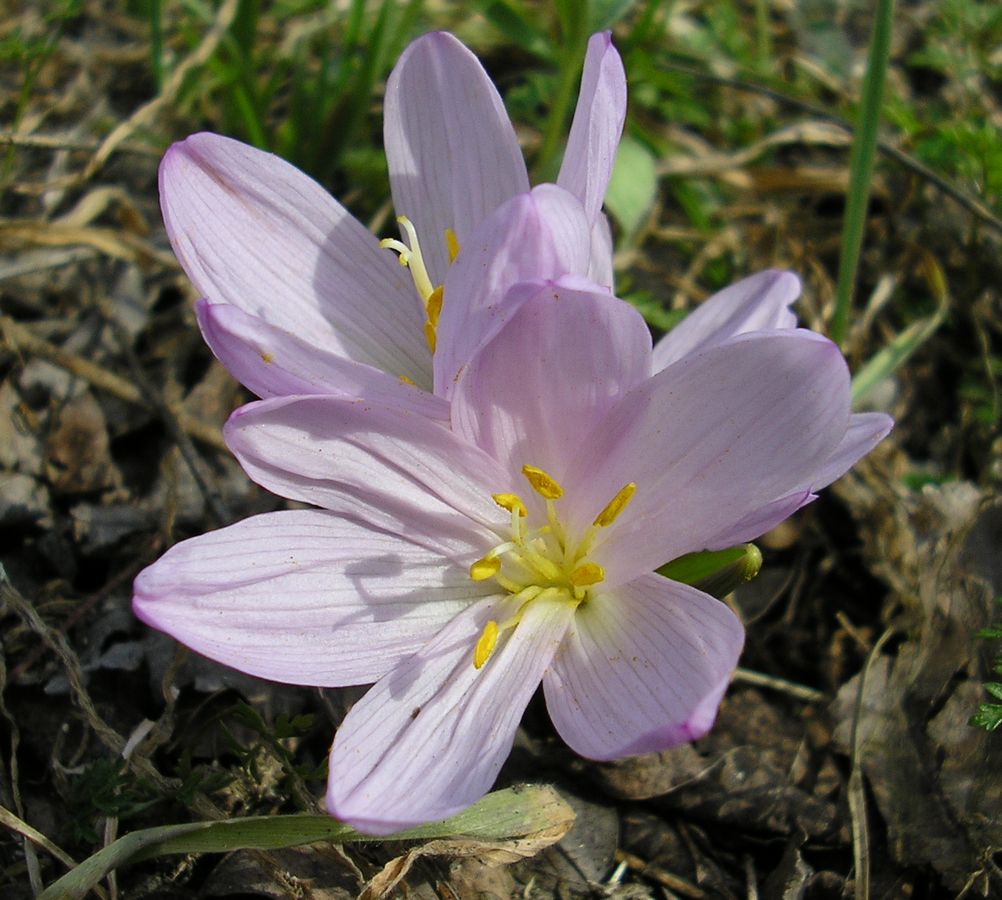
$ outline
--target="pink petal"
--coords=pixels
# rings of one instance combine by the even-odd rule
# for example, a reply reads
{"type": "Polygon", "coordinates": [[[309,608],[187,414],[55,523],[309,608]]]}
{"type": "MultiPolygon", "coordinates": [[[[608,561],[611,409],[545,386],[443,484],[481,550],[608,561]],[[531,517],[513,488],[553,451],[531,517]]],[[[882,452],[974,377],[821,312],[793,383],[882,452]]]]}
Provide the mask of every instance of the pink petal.
{"type": "Polygon", "coordinates": [[[513,310],[510,300],[501,301],[514,285],[530,280],[555,279],[567,274],[583,276],[588,271],[591,254],[590,227],[580,203],[572,195],[553,185],[542,185],[527,193],[518,195],[492,214],[478,229],[462,249],[446,278],[442,311],[438,329],[438,347],[434,356],[435,393],[448,399],[463,368],[483,342],[498,330],[513,310]]]}
{"type": "Polygon", "coordinates": [[[583,436],[600,423],[615,402],[649,375],[651,338],[641,315],[630,305],[605,293],[573,288],[559,281],[541,286],[534,297],[523,303],[497,335],[481,349],[466,369],[453,398],[452,416],[453,430],[507,466],[517,484],[524,463],[541,467],[560,481],[583,436]]]}
{"type": "Polygon", "coordinates": [[[612,292],[614,287],[613,242],[611,229],[608,218],[604,213],[599,213],[593,224],[591,234],[591,258],[587,274],[590,280],[612,292]]]}
{"type": "Polygon", "coordinates": [[[695,589],[654,575],[646,575],[581,604],[543,682],[548,710],[560,735],[576,753],[591,759],[606,760],[659,751],[701,737],[709,730],[743,646],[743,627],[727,606],[695,589]]]}
{"type": "Polygon", "coordinates": [[[626,77],[620,56],[612,44],[610,32],[596,33],[589,40],[578,101],[557,183],[580,199],[591,222],[599,215],[610,179],[626,115],[627,99],[626,77]]]}
{"type": "Polygon", "coordinates": [[[203,336],[211,349],[238,381],[262,398],[300,394],[331,394],[351,399],[361,398],[411,411],[443,422],[449,419],[449,404],[429,392],[378,369],[340,357],[228,304],[211,304],[203,300],[196,303],[196,312],[203,336]]]}
{"type": "Polygon", "coordinates": [[[843,438],[820,471],[815,474],[810,486],[812,491],[819,490],[835,481],[843,475],[860,459],[871,451],[893,428],[894,422],[890,416],[879,412],[855,413],[850,416],[848,428],[843,438]]]}
{"type": "Polygon", "coordinates": [[[176,545],[135,580],[133,608],[139,618],[207,657],[252,675],[293,684],[328,686],[368,683],[379,678],[431,637],[486,590],[468,577],[468,557],[482,551],[384,533],[321,510],[299,510],[263,514],[176,545]]]}
{"type": "Polygon", "coordinates": [[[198,291],[212,303],[227,302],[334,354],[421,381],[431,365],[422,330],[424,315],[410,276],[368,231],[314,181],[279,158],[230,139],[210,134],[196,134],[168,149],[160,168],[161,205],[167,230],[177,257],[198,291]]]}
{"type": "Polygon", "coordinates": [[[716,345],[739,334],[760,330],[789,329],[796,327],[796,316],[788,308],[800,294],[800,281],[794,273],[778,270],[765,270],[742,280],[713,295],[664,336],[654,347],[654,371],[659,371],[682,357],[716,345]]]}
{"type": "Polygon", "coordinates": [[[779,498],[749,512],[717,534],[704,539],[706,550],[720,550],[753,540],[780,524],[800,509],[817,499],[817,495],[805,490],[798,490],[786,496],[779,498]]]}
{"type": "Polygon", "coordinates": [[[679,361],[627,394],[601,426],[582,439],[582,450],[565,482],[567,516],[583,529],[622,485],[633,481],[639,486],[632,501],[613,526],[600,533],[593,557],[605,567],[609,585],[624,581],[683,554],[708,547],[710,541],[767,504],[809,486],[842,441],[849,419],[849,373],[837,346],[812,332],[788,330],[746,334],[679,361]]]}
{"type": "Polygon", "coordinates": [[[331,753],[327,802],[329,813],[366,833],[383,834],[452,815],[473,803],[489,790],[512,745],[517,725],[574,613],[567,602],[537,600],[528,605],[518,627],[501,635],[494,652],[479,671],[473,665],[474,648],[489,618],[502,622],[515,611],[516,603],[495,598],[482,600],[459,615],[416,654],[400,663],[351,709],[337,733],[331,753]]]}
{"type": "Polygon", "coordinates": [[[448,538],[466,546],[474,533],[482,547],[481,554],[499,541],[494,529],[503,529],[509,519],[491,500],[492,493],[511,490],[509,475],[493,459],[432,420],[396,408],[328,396],[278,398],[252,403],[235,412],[223,430],[227,443],[251,478],[264,487],[281,496],[329,509],[396,533],[430,536],[439,545],[448,538]]]}
{"type": "Polygon", "coordinates": [[[447,227],[454,231],[462,248],[488,214],[513,196],[529,189],[528,177],[519,145],[499,94],[476,57],[453,36],[439,31],[417,39],[403,52],[387,83],[384,108],[384,139],[395,210],[413,221],[421,240],[424,258],[434,285],[444,282],[448,261],[444,236],[447,227]]]}
{"type": "Polygon", "coordinates": [[[719,534],[707,540],[706,549],[722,549],[752,540],[770,530],[801,508],[817,499],[816,492],[840,477],[880,442],[893,427],[893,419],[882,413],[861,413],[850,416],[847,430],[842,440],[822,466],[812,474],[810,482],[791,494],[777,499],[749,513],[719,534]]]}

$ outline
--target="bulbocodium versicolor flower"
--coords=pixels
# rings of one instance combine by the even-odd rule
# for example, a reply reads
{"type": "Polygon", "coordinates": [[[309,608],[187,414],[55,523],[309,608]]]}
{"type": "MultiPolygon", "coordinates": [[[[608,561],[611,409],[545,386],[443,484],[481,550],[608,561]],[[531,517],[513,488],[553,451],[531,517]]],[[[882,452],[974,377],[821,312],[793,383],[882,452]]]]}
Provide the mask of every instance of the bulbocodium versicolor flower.
{"type": "Polygon", "coordinates": [[[626,113],[626,84],[622,63],[607,33],[595,34],[588,44],[580,93],[558,181],[532,190],[515,133],[496,89],[474,55],[450,34],[433,32],[408,46],[388,80],[384,105],[384,140],[393,199],[402,240],[379,241],[313,180],[279,158],[230,139],[199,133],[169,148],[160,169],[161,204],[168,235],[180,263],[202,297],[195,310],[207,344],[238,380],[261,398],[317,392],[353,397],[361,392],[445,421],[453,376],[484,336],[474,326],[498,319],[481,315],[485,307],[496,308],[507,287],[529,277],[585,276],[611,289],[613,245],[602,207],[626,113]]]}
{"type": "MultiPolygon", "coordinates": [[[[523,709],[541,683],[554,726],[573,751],[599,761],[655,751],[699,737],[709,729],[743,644],[743,627],[727,606],[694,588],[653,574],[657,566],[692,551],[720,549],[753,539],[791,515],[878,443],[892,425],[882,413],[851,414],[849,370],[834,343],[798,327],[789,306],[800,291],[796,277],[776,270],[752,276],[709,299],[655,346],[639,313],[612,295],[600,206],[620,126],[593,111],[617,92],[607,35],[592,38],[580,104],[559,184],[528,189],[510,149],[482,146],[467,159],[461,142],[446,169],[433,158],[460,123],[428,92],[400,101],[405,85],[447,91],[442,60],[473,60],[453,38],[433,34],[408,49],[387,86],[387,136],[395,203],[418,229],[421,209],[434,209],[429,234],[451,228],[449,241],[417,256],[428,275],[402,281],[389,249],[412,253],[415,240],[380,250],[342,210],[334,225],[320,214],[319,188],[274,159],[220,139],[192,138],[165,161],[165,189],[186,171],[202,191],[237,191],[217,227],[210,206],[180,222],[167,195],[164,210],[182,263],[205,296],[199,319],[217,355],[263,399],[234,412],[225,429],[227,443],[249,475],[265,489],[313,508],[262,514],[177,545],[135,579],[136,615],[197,651],[245,672],[288,683],[323,686],[375,684],[347,715],[332,746],[327,806],[333,815],[376,835],[452,815],[488,791],[511,747],[523,709]],[[222,236],[239,225],[244,192],[255,197],[245,248],[227,249],[222,236]],[[492,195],[488,148],[521,174],[492,195]],[[461,217],[460,178],[479,180],[480,199],[461,217]],[[444,283],[444,300],[438,320],[414,300],[444,283]],[[219,247],[195,251],[218,227],[219,247]],[[292,216],[308,236],[284,232],[292,216]],[[215,161],[193,161],[206,145],[215,161]]],[[[472,95],[510,130],[492,87],[477,65],[472,95]]]]}

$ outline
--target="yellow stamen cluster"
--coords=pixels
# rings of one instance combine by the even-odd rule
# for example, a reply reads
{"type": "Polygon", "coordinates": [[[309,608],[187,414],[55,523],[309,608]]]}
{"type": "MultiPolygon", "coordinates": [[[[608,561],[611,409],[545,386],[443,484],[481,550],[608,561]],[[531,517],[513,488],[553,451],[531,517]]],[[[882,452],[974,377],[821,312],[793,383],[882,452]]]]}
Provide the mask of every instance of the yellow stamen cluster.
{"type": "Polygon", "coordinates": [[[479,582],[493,578],[517,603],[515,613],[502,623],[492,620],[488,621],[475,646],[474,665],[478,670],[489,660],[500,636],[518,625],[531,601],[544,598],[568,602],[576,606],[589,600],[589,589],[605,580],[605,569],[588,557],[598,529],[608,527],[624,510],[636,492],[636,483],[626,484],[598,515],[580,540],[571,541],[557,514],[556,503],[565,493],[558,481],[541,468],[525,464],[521,470],[532,488],[546,502],[547,524],[532,530],[527,529],[523,521],[528,515],[526,503],[514,493],[493,494],[494,503],[511,514],[510,525],[511,539],[500,543],[471,565],[469,572],[471,579],[479,582]]]}
{"type": "MultiPolygon", "coordinates": [[[[442,308],[444,285],[433,286],[422,255],[416,230],[412,222],[405,216],[399,216],[396,220],[405,232],[409,245],[397,239],[385,239],[380,242],[380,248],[393,250],[398,253],[400,265],[409,269],[425,310],[424,334],[431,353],[435,352],[437,340],[437,326],[442,308]]],[[[447,228],[444,233],[450,264],[454,261],[459,252],[459,245],[455,234],[451,228],[447,228]]]]}

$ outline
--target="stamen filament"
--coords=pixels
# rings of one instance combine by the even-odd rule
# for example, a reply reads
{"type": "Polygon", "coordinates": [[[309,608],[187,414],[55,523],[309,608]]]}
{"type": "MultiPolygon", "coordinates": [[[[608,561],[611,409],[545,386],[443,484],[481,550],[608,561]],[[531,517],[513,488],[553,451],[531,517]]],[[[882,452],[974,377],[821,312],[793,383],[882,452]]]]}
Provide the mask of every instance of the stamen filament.
{"type": "Polygon", "coordinates": [[[396,239],[387,238],[380,241],[379,245],[381,249],[389,249],[398,253],[398,263],[404,268],[408,267],[411,251],[404,243],[396,239]]]}
{"type": "MultiPolygon", "coordinates": [[[[410,268],[415,285],[426,305],[434,289],[423,260],[416,230],[412,222],[405,216],[398,216],[396,221],[406,233],[410,246],[405,264],[410,268]]],[[[400,260],[404,260],[403,254],[400,260]]]]}
{"type": "Polygon", "coordinates": [[[550,531],[555,535],[559,544],[563,547],[565,543],[565,535],[561,524],[557,516],[554,501],[547,498],[546,505],[547,513],[550,531]]]}

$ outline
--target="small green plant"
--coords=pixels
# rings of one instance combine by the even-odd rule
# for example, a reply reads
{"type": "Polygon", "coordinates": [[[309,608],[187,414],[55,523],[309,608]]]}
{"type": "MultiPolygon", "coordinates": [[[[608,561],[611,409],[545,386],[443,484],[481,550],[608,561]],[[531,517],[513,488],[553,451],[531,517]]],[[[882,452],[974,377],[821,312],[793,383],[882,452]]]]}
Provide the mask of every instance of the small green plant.
{"type": "Polygon", "coordinates": [[[137,778],[124,768],[120,760],[110,759],[100,759],[88,765],[71,780],[66,800],[74,841],[98,842],[98,820],[104,817],[129,818],[158,802],[161,798],[149,783],[137,778]]]}
{"type": "MultiPolygon", "coordinates": [[[[969,720],[970,725],[983,728],[987,731],[995,731],[1002,723],[1002,702],[981,703],[976,713],[969,720]]],[[[978,631],[978,638],[996,640],[1002,640],[1002,622],[978,631]]],[[[1002,683],[996,682],[985,682],[985,688],[995,699],[1002,701],[1002,683]]],[[[1002,676],[1002,652],[999,652],[995,659],[993,671],[1002,676]]],[[[1002,605],[1002,597],[997,597],[995,602],[1002,605]]]]}

